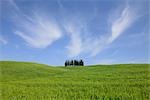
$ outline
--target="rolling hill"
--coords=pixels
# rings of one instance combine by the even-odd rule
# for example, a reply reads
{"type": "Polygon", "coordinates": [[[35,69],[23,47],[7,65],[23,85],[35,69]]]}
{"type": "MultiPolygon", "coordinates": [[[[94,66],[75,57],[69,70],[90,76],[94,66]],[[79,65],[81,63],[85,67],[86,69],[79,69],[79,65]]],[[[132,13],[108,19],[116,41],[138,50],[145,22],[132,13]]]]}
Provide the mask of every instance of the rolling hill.
{"type": "Polygon", "coordinates": [[[150,94],[149,84],[150,86],[150,64],[131,64],[109,65],[100,65],[80,67],[54,67],[42,64],[33,63],[25,62],[1,61],[0,63],[0,69],[1,73],[0,78],[1,100],[11,100],[9,99],[16,100],[52,100],[79,100],[108,100],[112,99],[119,100],[121,99],[126,100],[138,99],[139,100],[150,100],[149,92],[150,94]]]}

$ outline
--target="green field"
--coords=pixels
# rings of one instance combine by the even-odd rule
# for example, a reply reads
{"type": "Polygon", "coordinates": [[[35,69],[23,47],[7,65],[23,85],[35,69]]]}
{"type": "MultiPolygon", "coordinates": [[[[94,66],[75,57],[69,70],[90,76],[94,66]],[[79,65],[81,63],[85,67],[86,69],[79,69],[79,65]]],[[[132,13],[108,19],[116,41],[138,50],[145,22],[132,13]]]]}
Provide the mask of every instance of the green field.
{"type": "Polygon", "coordinates": [[[0,80],[1,100],[150,100],[149,92],[150,93],[150,65],[146,64],[131,64],[109,65],[100,65],[80,67],[53,67],[41,64],[34,63],[20,62],[14,62],[0,61],[0,72],[1,70],[0,80]]]}

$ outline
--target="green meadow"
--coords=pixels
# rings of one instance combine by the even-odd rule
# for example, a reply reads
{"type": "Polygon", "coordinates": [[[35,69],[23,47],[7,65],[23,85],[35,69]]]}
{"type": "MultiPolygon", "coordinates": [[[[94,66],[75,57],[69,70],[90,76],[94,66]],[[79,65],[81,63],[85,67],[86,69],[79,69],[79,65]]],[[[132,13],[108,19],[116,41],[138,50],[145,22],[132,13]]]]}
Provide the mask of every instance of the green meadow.
{"type": "Polygon", "coordinates": [[[150,98],[150,64],[129,64],[107,65],[96,65],[80,67],[54,67],[42,64],[23,62],[0,61],[0,69],[1,73],[0,78],[0,94],[1,92],[0,99],[3,100],[149,100],[150,98]]]}

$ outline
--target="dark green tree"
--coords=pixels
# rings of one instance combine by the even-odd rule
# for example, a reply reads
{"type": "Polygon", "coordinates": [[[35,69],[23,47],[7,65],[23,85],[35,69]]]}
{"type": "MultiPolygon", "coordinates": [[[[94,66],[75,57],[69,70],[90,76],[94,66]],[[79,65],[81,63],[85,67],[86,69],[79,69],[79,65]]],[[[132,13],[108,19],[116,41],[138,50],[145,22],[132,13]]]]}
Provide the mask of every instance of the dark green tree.
{"type": "Polygon", "coordinates": [[[65,61],[65,68],[67,65],[67,61],[65,61]]]}
{"type": "Polygon", "coordinates": [[[70,63],[71,66],[73,66],[73,60],[71,60],[70,63]]]}
{"type": "Polygon", "coordinates": [[[81,65],[79,66],[84,66],[84,64],[83,60],[80,60],[79,64],[81,65]]]}

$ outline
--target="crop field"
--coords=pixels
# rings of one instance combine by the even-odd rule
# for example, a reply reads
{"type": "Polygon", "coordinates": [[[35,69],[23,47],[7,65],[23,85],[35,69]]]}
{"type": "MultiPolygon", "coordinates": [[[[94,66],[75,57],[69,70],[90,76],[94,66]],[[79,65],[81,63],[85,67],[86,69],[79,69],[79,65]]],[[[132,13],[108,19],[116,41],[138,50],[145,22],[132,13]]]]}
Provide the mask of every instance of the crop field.
{"type": "Polygon", "coordinates": [[[1,94],[0,99],[3,100],[149,100],[150,98],[150,94],[149,96],[150,90],[150,64],[131,64],[109,65],[98,65],[79,67],[54,67],[46,65],[34,63],[22,62],[1,61],[0,64],[0,91],[1,94]]]}

